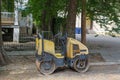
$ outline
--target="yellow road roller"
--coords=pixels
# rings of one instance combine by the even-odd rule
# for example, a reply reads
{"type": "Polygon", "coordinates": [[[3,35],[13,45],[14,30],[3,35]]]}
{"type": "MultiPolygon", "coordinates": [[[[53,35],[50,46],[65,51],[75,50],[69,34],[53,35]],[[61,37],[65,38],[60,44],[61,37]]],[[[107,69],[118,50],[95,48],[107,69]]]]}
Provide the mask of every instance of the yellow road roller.
{"type": "Polygon", "coordinates": [[[73,69],[78,72],[86,72],[88,70],[89,66],[88,53],[89,55],[88,48],[79,41],[75,39],[68,37],[67,38],[67,34],[63,35],[62,34],[61,32],[57,34],[51,38],[47,37],[44,36],[48,35],[46,36],[50,35],[51,37],[50,32],[44,31],[42,31],[42,34],[38,34],[37,38],[36,39],[36,54],[35,52],[36,60],[36,64],[37,70],[41,72],[42,74],[47,75],[52,73],[58,68],[62,67],[66,67],[66,66],[73,69]]]}

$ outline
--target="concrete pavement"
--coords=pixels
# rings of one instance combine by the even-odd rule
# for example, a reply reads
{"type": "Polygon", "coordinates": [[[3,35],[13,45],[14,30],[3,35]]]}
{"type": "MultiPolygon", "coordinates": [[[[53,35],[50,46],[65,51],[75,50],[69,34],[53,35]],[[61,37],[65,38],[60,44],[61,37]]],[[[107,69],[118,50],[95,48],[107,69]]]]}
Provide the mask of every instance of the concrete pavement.
{"type": "MultiPolygon", "coordinates": [[[[106,62],[120,62],[120,37],[114,37],[108,36],[100,35],[96,37],[95,38],[95,34],[87,34],[87,45],[89,49],[90,53],[100,53],[106,62]]],[[[76,37],[79,41],[81,37],[80,36],[80,35],[76,35],[76,37]]]]}

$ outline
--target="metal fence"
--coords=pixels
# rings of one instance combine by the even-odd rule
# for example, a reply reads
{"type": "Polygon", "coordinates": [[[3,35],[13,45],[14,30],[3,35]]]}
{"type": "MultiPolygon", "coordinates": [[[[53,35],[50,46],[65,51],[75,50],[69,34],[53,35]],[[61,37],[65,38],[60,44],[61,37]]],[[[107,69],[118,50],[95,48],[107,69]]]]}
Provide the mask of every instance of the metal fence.
{"type": "Polygon", "coordinates": [[[19,41],[19,42],[8,41],[4,41],[4,49],[7,51],[17,51],[30,50],[35,50],[35,37],[33,36],[28,36],[24,34],[22,34],[21,36],[20,34],[19,41]]]}

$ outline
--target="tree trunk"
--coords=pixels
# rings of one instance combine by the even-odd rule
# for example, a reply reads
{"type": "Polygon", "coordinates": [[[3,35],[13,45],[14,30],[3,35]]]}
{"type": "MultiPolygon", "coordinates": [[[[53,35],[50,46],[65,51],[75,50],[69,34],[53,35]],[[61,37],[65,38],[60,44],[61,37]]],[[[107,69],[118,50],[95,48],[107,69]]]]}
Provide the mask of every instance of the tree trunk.
{"type": "Polygon", "coordinates": [[[50,21],[47,21],[47,15],[51,15],[49,14],[49,10],[46,9],[51,7],[52,0],[48,0],[47,2],[46,0],[45,6],[46,6],[43,11],[42,14],[42,30],[45,31],[49,31],[50,30],[50,26],[51,20],[50,22],[51,19],[48,20],[50,21]]]}
{"type": "Polygon", "coordinates": [[[46,24],[47,24],[46,21],[46,10],[43,10],[42,15],[42,21],[41,19],[42,23],[42,29],[43,31],[47,31],[48,28],[46,24]]]}
{"type": "Polygon", "coordinates": [[[90,23],[90,30],[94,29],[93,28],[93,20],[91,18],[90,23]]]}
{"type": "Polygon", "coordinates": [[[2,39],[2,32],[1,19],[1,0],[0,1],[0,65],[6,64],[5,63],[5,61],[3,55],[2,48],[3,44],[2,39]]]}
{"type": "Polygon", "coordinates": [[[69,37],[75,38],[75,25],[76,21],[77,7],[77,0],[69,0],[68,5],[68,11],[67,22],[66,29],[69,37]]]}
{"type": "Polygon", "coordinates": [[[85,46],[86,44],[86,0],[82,0],[82,8],[81,21],[81,41],[85,46]]]}

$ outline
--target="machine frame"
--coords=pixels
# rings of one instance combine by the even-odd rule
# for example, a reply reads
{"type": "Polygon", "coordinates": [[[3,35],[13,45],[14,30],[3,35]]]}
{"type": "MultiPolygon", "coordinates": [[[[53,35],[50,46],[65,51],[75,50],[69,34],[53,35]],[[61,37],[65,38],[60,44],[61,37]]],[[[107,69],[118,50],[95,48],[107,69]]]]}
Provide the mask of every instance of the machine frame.
{"type": "Polygon", "coordinates": [[[50,74],[54,72],[57,68],[61,67],[65,67],[66,66],[70,67],[74,69],[78,72],[85,72],[87,71],[89,67],[88,54],[88,48],[80,42],[78,40],[71,38],[67,37],[67,34],[66,34],[63,36],[61,36],[61,33],[58,33],[58,34],[54,36],[54,40],[55,39],[57,35],[59,42],[61,45],[62,51],[60,52],[56,52],[55,47],[55,42],[54,42],[51,40],[44,39],[44,31],[43,31],[41,36],[40,33],[36,39],[36,64],[37,68],[41,73],[47,75],[45,74],[50,74]]]}

